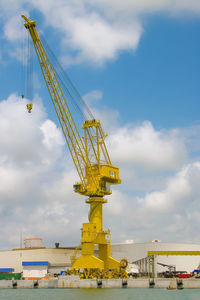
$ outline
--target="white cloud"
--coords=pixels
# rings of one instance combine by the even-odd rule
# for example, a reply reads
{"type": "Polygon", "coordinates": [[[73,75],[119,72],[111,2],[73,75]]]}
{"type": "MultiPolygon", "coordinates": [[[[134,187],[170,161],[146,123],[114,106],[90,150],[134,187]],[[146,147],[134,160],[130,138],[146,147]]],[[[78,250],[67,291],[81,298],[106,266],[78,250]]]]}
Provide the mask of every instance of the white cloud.
{"type": "Polygon", "coordinates": [[[118,124],[119,114],[119,113],[117,110],[111,109],[105,106],[104,106],[100,109],[96,108],[95,106],[91,106],[91,110],[97,120],[100,120],[102,125],[105,132],[113,130],[113,128],[116,128],[118,124]]]}
{"type": "Polygon", "coordinates": [[[169,241],[174,241],[199,242],[200,235],[199,234],[200,216],[199,212],[200,206],[199,200],[200,196],[200,189],[199,185],[200,175],[200,162],[196,161],[195,163],[190,163],[185,166],[173,176],[169,177],[166,181],[165,188],[155,191],[147,193],[145,197],[138,197],[132,193],[125,192],[113,193],[111,201],[113,208],[116,202],[120,212],[116,214],[109,208],[105,209],[106,222],[104,223],[111,229],[113,240],[113,242],[119,242],[128,238],[132,238],[136,241],[147,241],[156,238],[158,238],[166,242],[169,241]]]}
{"type": "MultiPolygon", "coordinates": [[[[187,14],[192,13],[200,13],[200,5],[198,0],[190,0],[192,1],[184,0],[139,0],[141,1],[135,0],[111,0],[108,2],[105,0],[95,0],[95,1],[95,5],[97,5],[103,9],[106,13],[114,16],[117,14],[123,16],[139,15],[143,14],[160,12],[173,13],[179,13],[186,12],[187,14]]],[[[94,1],[88,0],[92,5],[94,1]]]]}
{"type": "Polygon", "coordinates": [[[150,121],[144,121],[141,125],[135,126],[129,126],[121,128],[115,129],[115,132],[110,136],[109,141],[112,160],[130,167],[138,167],[143,168],[147,171],[156,170],[164,170],[177,169],[185,161],[186,155],[186,150],[183,141],[179,135],[178,130],[172,130],[168,131],[162,130],[157,131],[152,125],[150,121]]]}
{"type": "Polygon", "coordinates": [[[80,63],[84,61],[90,61],[101,64],[108,60],[112,60],[116,58],[120,51],[127,50],[133,51],[137,48],[143,29],[141,18],[143,14],[162,12],[173,14],[180,13],[195,13],[200,12],[199,1],[195,0],[191,2],[179,0],[174,1],[170,0],[144,0],[140,1],[136,0],[131,1],[127,0],[95,1],[88,0],[82,1],[70,1],[66,2],[62,0],[54,2],[50,1],[48,6],[40,1],[35,1],[31,2],[39,8],[43,13],[47,23],[51,24],[54,28],[59,29],[63,34],[62,42],[66,50],[66,46],[77,52],[74,56],[69,54],[66,57],[66,63],[80,63]],[[51,19],[48,18],[51,11],[51,19]]]}
{"type": "MultiPolygon", "coordinates": [[[[130,238],[136,240],[148,240],[165,235],[165,240],[185,240],[199,238],[199,192],[200,169],[198,160],[193,157],[194,163],[188,163],[187,152],[200,150],[198,135],[199,130],[196,126],[182,130],[158,130],[148,121],[136,126],[131,124],[120,127],[118,123],[119,112],[104,107],[100,110],[95,106],[102,95],[100,91],[94,91],[90,94],[86,95],[93,111],[111,133],[108,142],[112,161],[120,166],[120,171],[123,186],[115,188],[105,208],[105,224],[111,229],[113,240],[119,242],[130,238]]],[[[73,193],[72,184],[78,179],[67,150],[63,150],[64,141],[60,131],[52,121],[48,120],[40,100],[36,97],[32,114],[28,114],[25,108],[26,100],[22,100],[12,94],[8,99],[0,102],[0,135],[1,139],[0,156],[0,210],[1,222],[5,225],[0,228],[1,240],[0,248],[16,246],[17,240],[17,230],[24,230],[24,235],[41,236],[47,241],[61,241],[67,244],[78,244],[80,240],[80,228],[82,223],[87,221],[88,207],[79,196],[73,193]]],[[[131,0],[96,0],[74,1],[54,0],[44,1],[33,0],[28,3],[24,1],[2,1],[0,5],[0,13],[4,35],[9,43],[10,54],[20,59],[20,45],[25,31],[20,14],[26,10],[25,15],[31,14],[33,9],[40,10],[46,23],[37,25],[41,28],[51,26],[52,32],[61,43],[63,59],[69,63],[81,63],[87,61],[101,65],[106,61],[115,59],[123,51],[134,52],[138,45],[143,29],[141,16],[160,12],[172,15],[188,15],[192,13],[200,15],[200,0],[183,1],[179,0],[131,0]]]]}
{"type": "Polygon", "coordinates": [[[191,173],[190,175],[191,170],[193,172],[193,168],[197,168],[199,173],[200,169],[200,163],[195,163],[197,164],[189,165],[181,170],[176,176],[168,180],[167,188],[163,191],[158,192],[154,192],[147,194],[143,200],[146,207],[154,211],[155,212],[160,212],[170,210],[172,210],[178,201],[185,201],[183,200],[187,198],[187,199],[191,196],[192,192],[192,189],[190,185],[190,179],[191,173]]]}
{"type": "Polygon", "coordinates": [[[87,104],[89,106],[96,104],[96,102],[97,102],[101,99],[103,95],[102,91],[98,90],[94,90],[84,95],[83,98],[84,100],[87,104]]]}
{"type": "Polygon", "coordinates": [[[67,62],[79,63],[83,61],[91,61],[101,65],[105,60],[115,59],[120,50],[130,50],[136,49],[141,33],[141,27],[135,18],[129,22],[129,27],[125,24],[112,21],[104,17],[97,9],[87,10],[87,2],[77,3],[71,1],[67,2],[59,1],[61,2],[50,2],[48,7],[39,2],[37,6],[43,13],[46,19],[46,22],[63,33],[63,37],[62,42],[66,50],[66,45],[73,50],[78,51],[78,54],[69,58],[69,53],[67,56],[67,62]],[[48,17],[51,10],[51,19],[48,17]]]}
{"type": "Polygon", "coordinates": [[[128,28],[124,26],[116,24],[110,24],[104,20],[103,20],[101,16],[97,14],[93,14],[87,18],[77,20],[73,29],[73,34],[71,33],[72,38],[68,41],[71,45],[73,49],[81,49],[80,53],[79,55],[82,61],[87,60],[96,62],[100,64],[107,60],[112,60],[116,58],[117,54],[120,50],[130,50],[136,49],[138,44],[142,29],[141,28],[140,24],[135,21],[135,24],[128,28]]]}
{"type": "Polygon", "coordinates": [[[59,133],[58,130],[55,124],[50,120],[46,120],[41,126],[40,128],[42,132],[44,135],[43,143],[46,147],[50,149],[56,145],[63,145],[64,143],[63,138],[60,131],[59,133]]]}
{"type": "MultiPolygon", "coordinates": [[[[81,196],[77,195],[73,192],[73,184],[78,178],[63,138],[61,132],[54,123],[46,118],[45,111],[38,96],[34,100],[33,112],[28,115],[25,105],[27,101],[19,98],[14,94],[0,102],[0,135],[1,139],[0,158],[0,210],[1,222],[5,225],[0,229],[1,237],[0,248],[16,247],[20,238],[15,237],[22,231],[24,236],[39,236],[43,237],[47,246],[57,241],[67,245],[77,245],[80,241],[80,229],[83,222],[87,222],[89,207],[81,196]]],[[[104,228],[110,228],[113,242],[120,242],[127,239],[142,240],[149,240],[156,237],[167,240],[176,240],[181,241],[198,238],[199,224],[199,203],[200,191],[199,187],[200,173],[200,164],[198,160],[189,163],[185,155],[184,136],[182,130],[156,130],[149,121],[136,126],[130,125],[111,132],[110,147],[111,160],[119,160],[120,174],[124,172],[129,174],[123,182],[121,186],[113,187],[113,194],[109,197],[104,209],[104,228]],[[159,164],[155,163],[155,152],[158,157],[159,164]],[[170,167],[170,175],[166,172],[170,167]],[[136,182],[140,188],[138,192],[136,182]],[[144,182],[149,180],[148,185],[144,182]],[[194,231],[195,235],[191,235],[194,231]]],[[[186,132],[188,140],[189,134],[194,137],[196,129],[191,133],[191,129],[186,132]]]]}
{"type": "Polygon", "coordinates": [[[195,162],[185,166],[178,172],[173,177],[169,178],[165,189],[147,194],[144,198],[137,198],[136,202],[137,202],[143,215],[149,215],[148,220],[153,226],[153,231],[161,236],[164,232],[168,239],[170,238],[174,240],[178,239],[178,235],[182,236],[182,240],[194,240],[200,235],[197,229],[199,226],[199,217],[196,217],[199,210],[199,205],[200,190],[199,186],[200,172],[200,161],[195,162]]]}
{"type": "Polygon", "coordinates": [[[14,16],[10,18],[7,22],[4,27],[4,34],[7,40],[16,42],[24,37],[23,29],[21,20],[18,15],[14,15],[14,16]]]}
{"type": "MultiPolygon", "coordinates": [[[[102,106],[102,102],[101,104],[100,101],[102,99],[103,95],[102,91],[98,90],[95,90],[88,93],[83,96],[83,100],[84,100],[95,119],[100,120],[101,124],[102,126],[103,124],[103,129],[107,131],[110,131],[117,127],[118,123],[119,116],[119,112],[117,110],[111,109],[106,106],[102,106]],[[100,108],[99,103],[101,106],[100,108]]],[[[88,116],[89,119],[92,116],[88,116]]],[[[87,111],[86,114],[87,116],[87,111]]]]}
{"type": "MultiPolygon", "coordinates": [[[[5,1],[1,1],[0,5],[2,16],[2,20],[4,20],[4,32],[5,38],[12,42],[16,42],[22,38],[23,25],[23,21],[20,16],[23,13],[29,15],[33,9],[37,9],[43,14],[45,21],[45,26],[49,26],[53,27],[58,38],[58,33],[60,33],[59,39],[61,40],[62,50],[62,62],[69,64],[78,64],[87,61],[100,65],[109,60],[114,60],[123,51],[135,51],[139,43],[143,30],[142,19],[144,15],[154,14],[160,12],[176,16],[194,14],[199,15],[200,11],[200,7],[199,0],[193,0],[189,1],[185,0],[140,0],[112,0],[108,1],[104,0],[65,1],[61,0],[53,1],[49,0],[48,3],[43,1],[33,0],[28,2],[19,1],[12,1],[13,6],[5,1]]],[[[42,25],[39,23],[40,30],[42,25]]]]}
{"type": "Polygon", "coordinates": [[[167,229],[169,230],[167,231],[174,233],[183,229],[184,229],[185,226],[184,221],[184,217],[179,214],[175,214],[173,218],[172,224],[169,225],[167,229]]]}
{"type": "Polygon", "coordinates": [[[200,2],[197,0],[193,0],[189,1],[185,0],[176,0],[174,1],[170,1],[172,6],[172,11],[179,14],[182,12],[184,12],[186,14],[190,13],[190,12],[198,15],[200,12],[200,2]]]}
{"type": "Polygon", "coordinates": [[[120,218],[124,209],[125,209],[124,204],[125,200],[124,202],[125,195],[121,192],[118,190],[114,190],[112,194],[112,197],[109,197],[108,203],[106,204],[105,211],[108,217],[108,219],[114,215],[115,216],[119,216],[119,218],[120,218]]]}
{"type": "MultiPolygon", "coordinates": [[[[13,244],[16,239],[12,239],[14,230],[16,236],[22,230],[26,236],[28,234],[35,235],[42,235],[51,241],[53,233],[55,239],[72,235],[71,243],[77,243],[79,239],[79,230],[75,232],[76,228],[67,233],[66,232],[72,217],[67,218],[70,213],[76,211],[75,218],[78,219],[78,215],[81,211],[81,205],[78,200],[74,206],[80,206],[77,210],[73,205],[73,199],[78,198],[72,193],[73,178],[70,172],[72,164],[65,152],[63,146],[65,143],[60,130],[53,122],[47,119],[44,109],[38,96],[35,96],[33,103],[33,109],[31,114],[27,113],[26,106],[27,100],[12,94],[7,99],[0,102],[0,135],[1,139],[0,158],[0,176],[1,180],[0,191],[0,208],[1,222],[7,224],[0,229],[2,238],[0,248],[17,246],[13,244]],[[58,234],[57,225],[60,229],[58,234]],[[60,186],[55,183],[59,182],[60,186]],[[67,176],[63,175],[67,172],[67,176]]],[[[76,224],[81,227],[81,221],[76,224]]]]}

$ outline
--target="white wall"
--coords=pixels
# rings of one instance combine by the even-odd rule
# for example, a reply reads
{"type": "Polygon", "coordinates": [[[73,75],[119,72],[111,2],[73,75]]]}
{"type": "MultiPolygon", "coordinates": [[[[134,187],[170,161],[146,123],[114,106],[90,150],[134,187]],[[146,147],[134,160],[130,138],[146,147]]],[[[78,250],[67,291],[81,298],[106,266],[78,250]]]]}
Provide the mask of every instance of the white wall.
{"type": "Polygon", "coordinates": [[[131,262],[144,258],[147,256],[148,251],[200,251],[200,244],[178,243],[165,243],[161,242],[157,243],[147,242],[149,243],[141,243],[121,244],[117,244],[111,245],[111,256],[118,260],[122,258],[126,258],[131,262]]]}
{"type": "Polygon", "coordinates": [[[23,266],[23,277],[28,278],[32,277],[33,278],[41,278],[46,276],[47,272],[47,266],[23,266]]]}
{"type": "Polygon", "coordinates": [[[56,265],[69,266],[71,262],[70,258],[74,252],[74,250],[65,248],[64,249],[62,248],[58,249],[54,248],[50,249],[46,248],[47,249],[24,249],[14,250],[4,251],[0,251],[0,268],[14,268],[14,272],[22,272],[23,268],[22,267],[22,261],[48,261],[51,268],[51,265],[56,266],[56,265]]]}
{"type": "MultiPolygon", "coordinates": [[[[127,258],[131,262],[147,257],[148,251],[200,251],[200,244],[178,243],[166,243],[158,242],[160,243],[150,242],[146,243],[141,243],[121,244],[111,245],[111,254],[115,259],[120,260],[120,258],[127,258]]],[[[157,256],[157,262],[167,264],[171,264],[176,266],[176,270],[181,271],[185,271],[190,272],[197,268],[200,263],[200,256],[194,255],[196,256],[180,255],[177,256],[171,255],[169,256],[157,256]]],[[[168,268],[157,265],[157,271],[162,272],[167,270],[168,268]]]]}

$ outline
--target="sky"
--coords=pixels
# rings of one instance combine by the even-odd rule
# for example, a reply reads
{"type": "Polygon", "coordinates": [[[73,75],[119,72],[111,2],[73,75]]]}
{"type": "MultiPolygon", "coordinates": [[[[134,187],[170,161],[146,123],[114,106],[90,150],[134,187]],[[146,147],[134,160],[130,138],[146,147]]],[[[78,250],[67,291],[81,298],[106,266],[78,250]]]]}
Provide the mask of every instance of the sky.
{"type": "Polygon", "coordinates": [[[73,184],[79,179],[73,164],[36,58],[33,52],[32,94],[29,99],[25,82],[27,68],[24,58],[27,47],[27,34],[21,14],[37,21],[37,28],[42,34],[62,66],[96,118],[100,120],[108,135],[106,142],[112,163],[119,166],[122,184],[112,187],[112,195],[107,197],[108,203],[104,205],[104,229],[111,229],[112,243],[122,243],[128,240],[143,242],[159,239],[165,242],[185,242],[200,243],[199,227],[200,223],[200,123],[199,111],[200,79],[200,4],[199,0],[62,0],[31,1],[17,0],[0,0],[0,146],[0,249],[8,249],[20,246],[20,238],[43,237],[45,246],[53,248],[56,241],[62,246],[71,246],[80,244],[82,222],[87,222],[89,207],[85,202],[85,198],[73,192],[73,184]],[[33,104],[32,114],[27,114],[26,105],[30,100],[33,104]]]}

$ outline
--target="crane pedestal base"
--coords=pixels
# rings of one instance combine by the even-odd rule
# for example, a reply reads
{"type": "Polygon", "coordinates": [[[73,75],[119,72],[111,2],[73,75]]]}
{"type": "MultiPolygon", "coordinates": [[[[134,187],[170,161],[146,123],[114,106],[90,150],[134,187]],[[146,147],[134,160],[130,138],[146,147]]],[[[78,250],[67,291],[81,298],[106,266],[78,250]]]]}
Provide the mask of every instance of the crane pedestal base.
{"type": "Polygon", "coordinates": [[[97,269],[101,270],[110,269],[115,269],[119,270],[120,266],[120,264],[118,261],[111,257],[107,257],[106,261],[105,262],[102,260],[93,255],[86,255],[80,257],[73,262],[71,268],[72,270],[77,269],[97,269]]]}
{"type": "Polygon", "coordinates": [[[71,269],[98,269],[103,270],[104,268],[104,262],[100,259],[93,255],[84,255],[75,260],[72,264],[71,269]]]}
{"type": "MultiPolygon", "coordinates": [[[[111,252],[111,247],[110,243],[104,244],[99,244],[99,257],[94,256],[94,245],[95,245],[97,241],[93,240],[93,241],[89,243],[87,242],[83,242],[82,245],[82,256],[78,258],[72,263],[71,267],[72,271],[74,269],[91,269],[108,270],[112,269],[118,270],[120,269],[120,265],[119,261],[116,260],[110,256],[111,252]]],[[[105,232],[100,233],[104,236],[105,232]]]]}
{"type": "Polygon", "coordinates": [[[107,269],[115,269],[119,270],[120,268],[120,262],[110,256],[108,257],[106,258],[108,259],[106,259],[104,268],[107,269]]]}
{"type": "Polygon", "coordinates": [[[102,230],[102,205],[107,201],[102,197],[91,197],[85,201],[90,204],[89,223],[84,223],[82,229],[82,233],[81,246],[82,256],[76,259],[72,262],[71,269],[86,269],[113,270],[120,270],[120,262],[111,257],[111,241],[110,230],[102,230]],[[94,255],[95,251],[95,246],[98,246],[98,257],[94,255]]]}

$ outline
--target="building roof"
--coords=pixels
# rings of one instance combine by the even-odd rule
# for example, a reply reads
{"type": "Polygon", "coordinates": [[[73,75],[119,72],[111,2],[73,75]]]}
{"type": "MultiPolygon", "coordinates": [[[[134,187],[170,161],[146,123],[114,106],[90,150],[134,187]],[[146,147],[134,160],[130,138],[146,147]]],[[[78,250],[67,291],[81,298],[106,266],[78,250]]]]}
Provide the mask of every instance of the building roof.
{"type": "Polygon", "coordinates": [[[15,270],[12,268],[0,268],[0,273],[14,272],[13,271],[15,270]]]}
{"type": "Polygon", "coordinates": [[[48,264],[48,261],[23,261],[22,264],[22,266],[48,266],[49,262],[48,264]]]}

